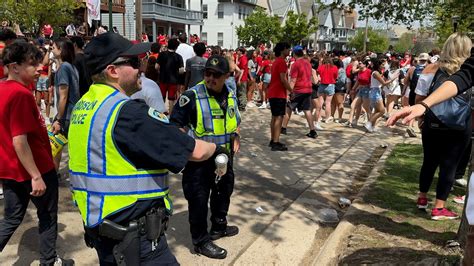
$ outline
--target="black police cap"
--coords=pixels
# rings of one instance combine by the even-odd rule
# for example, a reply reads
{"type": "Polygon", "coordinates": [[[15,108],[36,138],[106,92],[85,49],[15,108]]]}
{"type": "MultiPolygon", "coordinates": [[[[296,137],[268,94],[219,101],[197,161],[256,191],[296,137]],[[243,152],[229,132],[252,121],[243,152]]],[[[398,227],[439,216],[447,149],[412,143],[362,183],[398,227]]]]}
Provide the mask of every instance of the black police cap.
{"type": "Polygon", "coordinates": [[[92,75],[99,73],[118,58],[121,57],[131,57],[139,55],[149,51],[151,47],[151,43],[142,43],[134,44],[130,41],[119,34],[111,32],[109,32],[93,37],[84,50],[84,54],[87,67],[92,75]]]}
{"type": "Polygon", "coordinates": [[[226,74],[229,73],[230,69],[228,60],[222,56],[218,55],[214,55],[210,57],[209,57],[207,61],[205,66],[205,70],[212,70],[222,74],[226,74]]]}

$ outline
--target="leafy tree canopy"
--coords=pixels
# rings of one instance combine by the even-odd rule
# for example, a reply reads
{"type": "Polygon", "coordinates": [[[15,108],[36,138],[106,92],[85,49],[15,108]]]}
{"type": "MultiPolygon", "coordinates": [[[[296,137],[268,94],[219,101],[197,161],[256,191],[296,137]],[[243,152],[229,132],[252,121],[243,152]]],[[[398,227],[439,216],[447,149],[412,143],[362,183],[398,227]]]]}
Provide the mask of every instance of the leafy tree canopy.
{"type": "Polygon", "coordinates": [[[280,33],[280,19],[276,16],[269,16],[263,8],[257,7],[252,14],[247,17],[244,21],[244,25],[236,27],[236,33],[240,41],[241,42],[246,45],[249,46],[257,47],[259,44],[264,43],[274,42],[278,40],[278,36],[280,33]]]}
{"type": "MultiPolygon", "coordinates": [[[[377,32],[370,28],[369,27],[368,32],[367,51],[381,52],[385,52],[388,48],[388,41],[387,37],[377,32]]],[[[357,31],[355,36],[353,37],[349,43],[349,47],[355,48],[358,52],[363,50],[364,41],[364,37],[365,33],[363,29],[361,29],[357,31]]]]}
{"type": "Polygon", "coordinates": [[[25,29],[31,32],[39,32],[41,25],[47,22],[53,26],[61,26],[73,21],[73,11],[82,4],[76,0],[2,0],[0,4],[0,20],[7,20],[20,25],[25,29]]]}
{"type": "Polygon", "coordinates": [[[307,38],[310,34],[316,32],[318,25],[318,21],[316,17],[314,17],[308,20],[305,14],[297,14],[292,11],[288,11],[287,18],[283,27],[282,26],[280,41],[284,41],[289,43],[292,45],[301,44],[303,40],[307,38]]]}

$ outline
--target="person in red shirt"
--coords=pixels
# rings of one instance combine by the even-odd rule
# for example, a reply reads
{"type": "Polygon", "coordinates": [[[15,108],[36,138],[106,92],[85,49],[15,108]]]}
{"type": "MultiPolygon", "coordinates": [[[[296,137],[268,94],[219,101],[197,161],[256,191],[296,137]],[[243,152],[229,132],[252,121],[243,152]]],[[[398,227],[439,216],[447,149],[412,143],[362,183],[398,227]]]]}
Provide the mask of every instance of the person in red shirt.
{"type": "Polygon", "coordinates": [[[2,251],[15,231],[21,223],[26,212],[30,199],[36,207],[39,223],[40,253],[40,265],[52,265],[57,262],[61,262],[65,265],[73,265],[74,261],[58,258],[56,252],[58,196],[58,177],[53,162],[51,148],[44,120],[37,107],[33,94],[27,87],[39,77],[42,66],[43,55],[40,50],[30,43],[22,42],[17,42],[6,47],[2,56],[4,62],[8,69],[8,79],[0,83],[0,138],[3,143],[0,147],[0,178],[3,182],[5,201],[4,219],[0,221],[0,251],[2,251]]]}
{"type": "MultiPolygon", "coordinates": [[[[312,138],[316,138],[317,136],[314,125],[311,110],[312,79],[312,68],[310,62],[304,56],[303,47],[298,45],[293,48],[293,54],[295,58],[295,61],[292,66],[290,72],[290,86],[292,90],[290,105],[291,110],[287,108],[287,112],[282,125],[287,125],[289,120],[291,117],[292,110],[303,111],[307,120],[310,130],[310,132],[305,136],[312,138]]],[[[286,128],[282,128],[283,131],[286,131],[286,128]]]]}
{"type": "Polygon", "coordinates": [[[51,39],[53,37],[54,31],[53,27],[48,23],[46,22],[43,26],[42,31],[45,37],[46,38],[51,39]]]}
{"type": "Polygon", "coordinates": [[[315,120],[316,122],[316,129],[323,130],[320,124],[321,114],[323,103],[325,106],[325,122],[329,123],[333,121],[333,117],[331,115],[331,106],[332,98],[335,93],[335,85],[338,74],[338,68],[334,65],[331,57],[325,56],[323,59],[322,64],[318,67],[317,71],[320,77],[320,84],[318,90],[318,106],[316,106],[315,120]]]}
{"type": "Polygon", "coordinates": [[[249,71],[248,68],[248,59],[245,53],[246,51],[244,47],[240,47],[237,51],[237,65],[242,71],[241,76],[240,74],[237,78],[237,95],[239,106],[239,110],[241,111],[245,111],[247,103],[247,87],[249,71]]]}
{"type": "MultiPolygon", "coordinates": [[[[351,104],[351,108],[348,121],[345,124],[346,126],[353,127],[357,126],[359,116],[360,116],[362,104],[365,102],[365,106],[370,105],[369,97],[370,85],[372,71],[367,67],[370,63],[370,59],[360,59],[357,73],[356,82],[353,88],[353,90],[357,92],[356,96],[351,104]]],[[[367,106],[365,110],[368,115],[370,113],[367,106]]]]}
{"type": "Polygon", "coordinates": [[[268,102],[268,97],[267,95],[268,91],[268,87],[271,80],[271,74],[272,64],[273,62],[270,57],[270,55],[267,51],[263,53],[263,58],[261,61],[257,70],[257,76],[261,77],[262,86],[260,88],[260,94],[262,101],[263,101],[261,106],[259,106],[259,109],[269,108],[271,106],[268,102]]]}
{"type": "Polygon", "coordinates": [[[272,151],[284,151],[288,150],[287,146],[280,142],[281,126],[282,126],[283,118],[286,112],[287,98],[288,92],[293,91],[288,81],[287,74],[288,69],[285,59],[289,54],[290,45],[288,43],[280,42],[274,47],[274,51],[276,58],[271,69],[271,79],[268,88],[268,95],[272,117],[270,126],[271,132],[271,139],[269,145],[272,151]]]}

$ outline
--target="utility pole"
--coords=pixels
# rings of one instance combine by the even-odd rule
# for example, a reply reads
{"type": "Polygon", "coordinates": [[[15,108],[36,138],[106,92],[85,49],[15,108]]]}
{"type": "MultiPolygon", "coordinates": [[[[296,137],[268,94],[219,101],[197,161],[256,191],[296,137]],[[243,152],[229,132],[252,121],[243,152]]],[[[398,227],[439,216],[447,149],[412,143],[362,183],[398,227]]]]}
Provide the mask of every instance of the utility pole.
{"type": "Polygon", "coordinates": [[[365,31],[363,47],[363,52],[366,53],[367,51],[367,46],[368,30],[368,17],[367,15],[366,20],[365,31]]]}
{"type": "MultiPolygon", "coordinates": [[[[136,26],[136,39],[139,40],[140,40],[142,32],[143,32],[142,25],[142,0],[135,0],[135,8],[136,26]]],[[[155,41],[154,39],[153,41],[155,41]]]]}
{"type": "Polygon", "coordinates": [[[112,13],[113,15],[112,4],[112,0],[108,0],[108,4],[109,20],[109,32],[112,32],[113,26],[113,20],[112,13]]]}

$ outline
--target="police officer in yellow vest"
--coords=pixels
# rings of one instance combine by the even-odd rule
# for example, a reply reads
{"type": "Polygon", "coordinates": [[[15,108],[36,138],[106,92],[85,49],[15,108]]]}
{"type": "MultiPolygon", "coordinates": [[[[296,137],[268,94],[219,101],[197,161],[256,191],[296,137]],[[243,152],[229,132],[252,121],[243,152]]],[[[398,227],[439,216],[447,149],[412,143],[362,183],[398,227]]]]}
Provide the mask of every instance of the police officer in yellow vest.
{"type": "Polygon", "coordinates": [[[182,182],[184,194],[188,202],[190,229],[195,251],[211,258],[224,259],[228,252],[211,241],[213,240],[238,234],[238,226],[228,226],[226,218],[234,185],[233,160],[233,154],[238,152],[240,144],[239,130],[240,118],[236,97],[233,91],[225,85],[225,81],[229,76],[229,63],[223,56],[211,56],[205,66],[204,81],[182,94],[171,115],[171,122],[184,129],[189,129],[189,134],[198,139],[211,142],[226,148],[230,155],[227,168],[227,174],[216,180],[215,165],[212,161],[198,162],[189,162],[184,169],[182,182]],[[207,218],[209,197],[210,198],[211,220],[211,232],[207,231],[207,218]]]}
{"type": "Polygon", "coordinates": [[[85,50],[86,63],[95,82],[76,105],[73,112],[69,132],[70,176],[73,198],[79,209],[84,223],[86,244],[97,249],[100,265],[137,265],[178,264],[175,257],[168,248],[164,233],[169,215],[172,209],[172,204],[168,196],[168,170],[175,173],[181,172],[188,160],[201,161],[209,159],[213,160],[215,153],[226,152],[217,145],[194,139],[186,135],[177,127],[170,124],[166,116],[149,107],[141,100],[132,100],[128,97],[139,90],[139,55],[149,50],[149,44],[134,44],[116,33],[106,33],[92,39],[85,50]]]}

